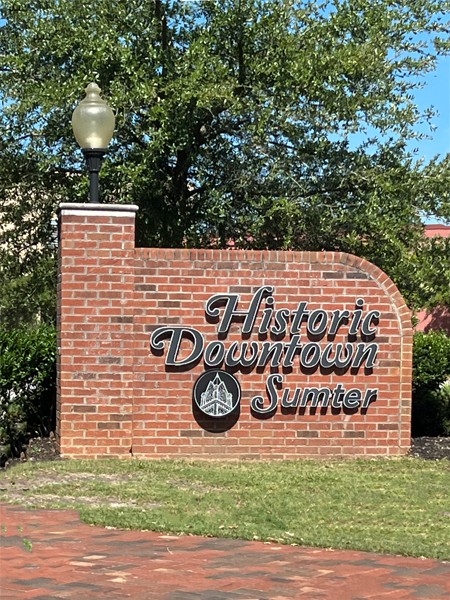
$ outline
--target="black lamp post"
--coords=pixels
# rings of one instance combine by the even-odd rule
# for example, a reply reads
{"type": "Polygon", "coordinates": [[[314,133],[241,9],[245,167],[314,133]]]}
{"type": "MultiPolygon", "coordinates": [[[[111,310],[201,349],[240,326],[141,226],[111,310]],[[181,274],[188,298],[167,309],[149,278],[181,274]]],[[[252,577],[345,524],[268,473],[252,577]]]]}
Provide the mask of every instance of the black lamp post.
{"type": "Polygon", "coordinates": [[[85,88],[86,96],[75,109],[72,116],[72,125],[75,137],[85,157],[90,176],[90,202],[99,203],[99,174],[103,158],[114,131],[115,121],[113,111],[100,96],[101,88],[95,83],[91,83],[85,88]]]}

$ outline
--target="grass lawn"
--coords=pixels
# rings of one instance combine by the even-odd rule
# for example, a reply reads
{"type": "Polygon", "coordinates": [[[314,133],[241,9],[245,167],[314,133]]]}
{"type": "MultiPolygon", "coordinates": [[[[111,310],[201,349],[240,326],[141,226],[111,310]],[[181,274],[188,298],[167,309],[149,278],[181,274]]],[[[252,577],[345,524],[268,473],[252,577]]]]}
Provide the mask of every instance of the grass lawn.
{"type": "Polygon", "coordinates": [[[392,459],[317,462],[312,460],[256,463],[215,463],[176,461],[145,461],[129,460],[68,461],[19,465],[4,473],[0,482],[0,499],[33,507],[72,508],[80,510],[82,520],[88,524],[111,527],[258,540],[300,545],[361,550],[450,560],[450,462],[402,458],[392,459]]]}

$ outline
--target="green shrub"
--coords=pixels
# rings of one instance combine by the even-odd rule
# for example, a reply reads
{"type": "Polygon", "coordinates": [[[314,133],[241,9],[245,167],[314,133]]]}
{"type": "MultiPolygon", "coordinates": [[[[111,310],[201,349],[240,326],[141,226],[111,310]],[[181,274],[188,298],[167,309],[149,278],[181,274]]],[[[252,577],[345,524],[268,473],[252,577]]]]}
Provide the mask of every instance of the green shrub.
{"type": "Polygon", "coordinates": [[[450,386],[443,385],[450,377],[450,337],[444,332],[429,331],[429,333],[417,332],[414,337],[413,372],[412,419],[412,437],[450,435],[450,386]]]}
{"type": "Polygon", "coordinates": [[[446,385],[441,388],[433,390],[423,390],[417,391],[413,394],[412,417],[412,437],[427,436],[450,436],[450,386],[446,385]]]}
{"type": "Polygon", "coordinates": [[[435,390],[447,380],[450,376],[450,338],[444,331],[430,331],[429,333],[417,332],[414,336],[413,371],[413,388],[435,390]]]}
{"type": "Polygon", "coordinates": [[[55,423],[56,389],[56,328],[50,325],[43,324],[33,329],[24,327],[8,331],[0,331],[0,453],[3,457],[20,453],[23,444],[28,442],[33,435],[46,436],[54,429],[55,423]]]}

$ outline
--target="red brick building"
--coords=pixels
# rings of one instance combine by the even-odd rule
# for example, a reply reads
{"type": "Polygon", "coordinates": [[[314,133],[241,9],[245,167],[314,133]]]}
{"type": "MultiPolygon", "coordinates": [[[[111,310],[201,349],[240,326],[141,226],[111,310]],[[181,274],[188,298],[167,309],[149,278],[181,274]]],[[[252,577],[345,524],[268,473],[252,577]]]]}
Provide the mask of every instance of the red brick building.
{"type": "MultiPolygon", "coordinates": [[[[419,312],[417,315],[419,322],[415,329],[418,331],[423,331],[427,332],[431,330],[446,330],[450,335],[450,313],[446,307],[439,307],[430,312],[425,310],[419,312]]],[[[426,225],[425,230],[425,236],[429,238],[439,236],[446,238],[450,236],[450,225],[435,224],[433,225],[426,225]]]]}

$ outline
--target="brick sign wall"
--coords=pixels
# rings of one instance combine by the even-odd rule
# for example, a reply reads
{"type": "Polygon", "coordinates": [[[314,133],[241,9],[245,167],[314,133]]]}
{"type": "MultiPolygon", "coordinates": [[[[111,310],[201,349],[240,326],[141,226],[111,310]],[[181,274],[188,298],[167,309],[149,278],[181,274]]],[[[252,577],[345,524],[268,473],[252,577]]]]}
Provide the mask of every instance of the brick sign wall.
{"type": "Polygon", "coordinates": [[[315,457],[336,455],[363,456],[402,454],[409,449],[412,346],[411,315],[394,284],[380,269],[362,259],[342,253],[143,249],[134,247],[135,206],[62,204],[60,214],[58,437],[63,457],[94,457],[277,458],[315,457]]]}

